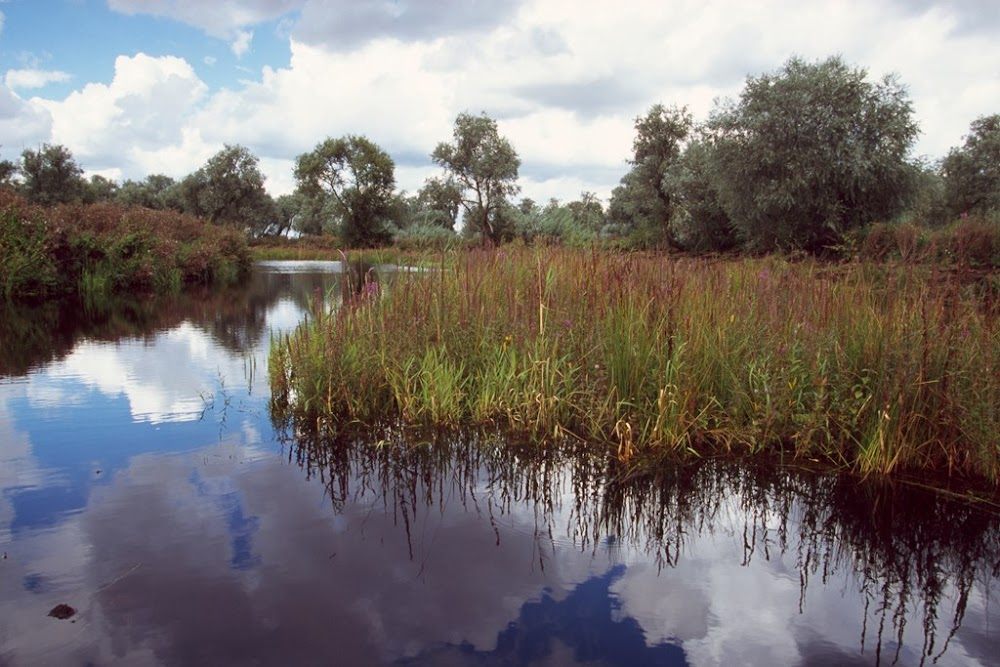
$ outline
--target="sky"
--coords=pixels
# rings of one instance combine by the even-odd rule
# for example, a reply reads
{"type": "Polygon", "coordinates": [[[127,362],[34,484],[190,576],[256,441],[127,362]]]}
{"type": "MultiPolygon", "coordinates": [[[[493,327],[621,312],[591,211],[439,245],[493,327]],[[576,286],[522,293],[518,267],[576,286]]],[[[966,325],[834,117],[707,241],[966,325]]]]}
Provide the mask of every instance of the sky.
{"type": "Polygon", "coordinates": [[[636,118],[655,104],[687,106],[697,121],[705,121],[718,100],[738,97],[748,77],[776,71],[793,55],[814,61],[836,55],[868,71],[872,81],[894,72],[908,89],[921,131],[912,156],[939,159],[961,143],[973,119],[1000,111],[1000,3],[995,0],[670,0],[574,0],[0,0],[0,158],[16,160],[23,150],[49,143],[66,145],[86,172],[122,181],[159,173],[182,179],[228,143],[246,146],[258,158],[272,196],[292,192],[294,159],[330,136],[364,135],[385,149],[395,161],[397,188],[412,193],[441,170],[429,158],[437,143],[451,140],[455,117],[462,112],[489,114],[520,155],[520,193],[537,201],[577,199],[586,190],[606,200],[627,170],[636,118]]]}

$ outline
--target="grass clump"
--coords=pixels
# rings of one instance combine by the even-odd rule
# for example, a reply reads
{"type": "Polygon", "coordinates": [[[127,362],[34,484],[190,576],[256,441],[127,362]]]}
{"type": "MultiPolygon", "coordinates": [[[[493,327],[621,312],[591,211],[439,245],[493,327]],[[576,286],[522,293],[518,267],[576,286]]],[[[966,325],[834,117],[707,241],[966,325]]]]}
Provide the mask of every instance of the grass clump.
{"type": "Polygon", "coordinates": [[[75,294],[91,298],[123,293],[176,291],[186,285],[215,283],[230,284],[241,278],[250,269],[251,259],[242,233],[234,229],[215,226],[189,215],[107,203],[62,205],[50,207],[32,206],[9,190],[0,189],[0,292],[5,300],[28,300],[75,294]]]}
{"type": "Polygon", "coordinates": [[[923,469],[998,480],[1000,465],[1000,329],[996,326],[997,305],[947,272],[876,264],[829,265],[776,258],[732,260],[660,257],[562,249],[507,248],[440,255],[434,271],[400,274],[390,283],[360,290],[359,294],[333,306],[320,304],[293,334],[273,339],[270,374],[275,405],[306,423],[321,421],[373,423],[389,419],[415,425],[498,425],[541,441],[569,438],[611,448],[622,461],[656,461],[664,457],[712,452],[766,452],[827,461],[868,474],[923,469]]]}

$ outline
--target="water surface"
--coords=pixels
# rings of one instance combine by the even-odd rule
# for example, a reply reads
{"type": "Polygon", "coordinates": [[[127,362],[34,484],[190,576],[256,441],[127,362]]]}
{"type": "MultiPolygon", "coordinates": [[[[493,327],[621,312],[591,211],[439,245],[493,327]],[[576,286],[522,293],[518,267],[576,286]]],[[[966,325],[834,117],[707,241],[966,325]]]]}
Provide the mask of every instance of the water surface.
{"type": "Polygon", "coordinates": [[[603,458],[514,447],[496,433],[438,436],[385,432],[367,438],[313,437],[270,421],[265,356],[271,332],[294,327],[313,300],[341,298],[339,263],[267,263],[242,288],[169,299],[73,307],[59,303],[0,314],[0,665],[200,665],[457,664],[760,665],[997,665],[1000,637],[997,617],[1000,535],[996,512],[905,487],[894,488],[785,467],[708,462],[666,469],[658,478],[622,481],[622,473],[603,458]],[[47,615],[59,603],[76,610],[65,621],[47,615]]]}

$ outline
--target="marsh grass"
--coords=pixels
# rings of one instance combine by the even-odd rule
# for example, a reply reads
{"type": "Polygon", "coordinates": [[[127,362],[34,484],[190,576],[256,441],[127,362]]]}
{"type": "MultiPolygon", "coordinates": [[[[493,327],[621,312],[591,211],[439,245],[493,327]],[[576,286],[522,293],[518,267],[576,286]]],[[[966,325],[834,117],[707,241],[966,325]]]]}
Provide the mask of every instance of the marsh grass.
{"type": "Polygon", "coordinates": [[[621,460],[643,466],[669,456],[780,451],[784,456],[823,460],[867,474],[926,469],[997,480],[1000,469],[1000,343],[995,306],[950,274],[934,269],[866,264],[834,265],[777,258],[732,260],[680,258],[556,249],[511,248],[437,255],[433,272],[400,274],[390,282],[362,291],[333,307],[318,301],[310,318],[289,335],[273,338],[269,372],[276,407],[302,422],[373,423],[392,419],[415,425],[496,425],[539,441],[570,439],[609,449],[621,460]]]}

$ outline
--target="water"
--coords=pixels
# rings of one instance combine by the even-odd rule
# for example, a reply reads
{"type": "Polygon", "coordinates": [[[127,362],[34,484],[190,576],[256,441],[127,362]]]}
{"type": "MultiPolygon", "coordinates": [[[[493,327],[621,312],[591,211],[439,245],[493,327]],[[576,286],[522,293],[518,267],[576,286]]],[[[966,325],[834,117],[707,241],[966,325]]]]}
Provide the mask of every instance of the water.
{"type": "Polygon", "coordinates": [[[906,487],[892,488],[775,465],[752,467],[716,462],[667,469],[656,479],[623,481],[621,471],[599,457],[524,449],[488,432],[446,437],[385,432],[368,439],[295,437],[268,416],[266,372],[269,331],[292,328],[313,299],[340,294],[338,264],[269,263],[242,289],[162,301],[123,302],[83,313],[55,305],[0,313],[0,665],[618,664],[695,665],[987,665],[1000,663],[1000,625],[997,618],[1000,534],[997,512],[906,487]],[[74,608],[66,620],[48,615],[60,603],[74,608]]]}

